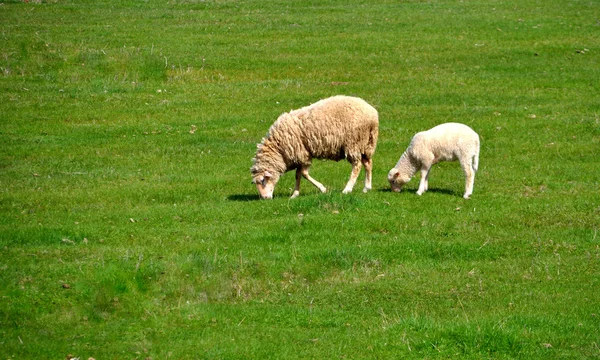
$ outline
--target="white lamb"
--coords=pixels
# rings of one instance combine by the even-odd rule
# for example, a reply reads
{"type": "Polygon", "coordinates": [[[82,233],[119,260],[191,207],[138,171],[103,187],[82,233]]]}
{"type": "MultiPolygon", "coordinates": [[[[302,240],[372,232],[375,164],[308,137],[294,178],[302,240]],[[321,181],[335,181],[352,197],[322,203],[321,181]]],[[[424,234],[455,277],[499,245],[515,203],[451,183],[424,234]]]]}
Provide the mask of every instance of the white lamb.
{"type": "Polygon", "coordinates": [[[421,173],[420,184],[416,195],[422,195],[428,188],[428,176],[432,165],[442,161],[459,161],[466,177],[466,182],[464,198],[468,199],[472,193],[475,176],[478,167],[480,143],[478,134],[466,125],[457,123],[446,123],[437,126],[427,131],[419,132],[413,137],[409,146],[400,158],[395,167],[388,172],[388,180],[393,191],[397,192],[401,191],[402,186],[410,180],[419,169],[421,173]]]}
{"type": "Polygon", "coordinates": [[[375,151],[378,135],[378,111],[360,98],[339,95],[321,100],[309,106],[280,115],[276,122],[271,126],[267,135],[257,147],[257,151],[251,171],[253,180],[262,199],[272,199],[275,185],[283,173],[296,169],[296,184],[291,198],[299,196],[301,175],[324,193],[327,189],[308,174],[312,158],[336,160],[347,159],[352,165],[351,176],[342,193],[351,193],[363,164],[366,171],[364,193],[372,188],[372,157],[375,151]]]}

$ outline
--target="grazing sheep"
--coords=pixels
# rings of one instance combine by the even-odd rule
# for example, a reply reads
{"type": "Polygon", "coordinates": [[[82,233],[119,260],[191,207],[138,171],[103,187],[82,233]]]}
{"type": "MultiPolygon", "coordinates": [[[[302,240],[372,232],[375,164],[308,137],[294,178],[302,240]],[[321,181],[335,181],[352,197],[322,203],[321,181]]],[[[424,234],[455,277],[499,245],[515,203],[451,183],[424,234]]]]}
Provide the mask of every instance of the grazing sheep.
{"type": "Polygon", "coordinates": [[[478,167],[480,142],[478,134],[469,127],[458,123],[445,123],[437,126],[427,131],[419,132],[413,137],[409,146],[400,158],[395,167],[388,172],[388,180],[393,191],[399,192],[404,184],[408,182],[419,169],[421,173],[420,185],[416,195],[422,195],[428,188],[428,176],[432,165],[442,161],[459,161],[466,177],[466,182],[464,198],[468,199],[472,193],[475,175],[478,167]]]}
{"type": "Polygon", "coordinates": [[[335,96],[317,102],[309,106],[280,115],[276,122],[271,126],[267,135],[257,147],[257,151],[251,171],[253,180],[262,199],[272,199],[275,185],[282,174],[290,170],[296,169],[296,181],[292,199],[299,195],[301,175],[323,192],[327,190],[323,185],[311,177],[308,172],[313,158],[336,160],[346,159],[353,165],[350,178],[342,193],[351,193],[363,164],[366,170],[364,193],[371,189],[372,173],[372,157],[375,151],[378,135],[378,111],[359,97],[335,96]]]}

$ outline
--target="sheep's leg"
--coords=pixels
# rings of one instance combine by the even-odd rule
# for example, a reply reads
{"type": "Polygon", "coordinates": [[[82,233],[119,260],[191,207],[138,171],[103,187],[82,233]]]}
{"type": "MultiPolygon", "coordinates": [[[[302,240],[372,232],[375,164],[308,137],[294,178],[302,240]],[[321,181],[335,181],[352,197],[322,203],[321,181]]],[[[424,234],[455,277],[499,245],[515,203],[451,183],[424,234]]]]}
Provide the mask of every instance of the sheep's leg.
{"type": "Polygon", "coordinates": [[[343,191],[344,194],[351,193],[356,182],[361,169],[362,165],[361,161],[355,160],[357,161],[352,161],[352,170],[350,178],[348,182],[343,191]]]}
{"type": "Polygon", "coordinates": [[[460,163],[466,178],[465,192],[462,198],[469,199],[473,191],[475,172],[472,166],[472,158],[470,157],[466,159],[461,159],[460,163]]]}
{"type": "Polygon", "coordinates": [[[372,189],[372,159],[363,158],[361,159],[363,166],[364,164],[366,174],[365,177],[365,185],[363,191],[365,193],[372,189]]]}
{"type": "Polygon", "coordinates": [[[420,181],[419,188],[417,192],[417,195],[422,195],[428,188],[428,179],[429,173],[431,166],[427,166],[429,167],[423,167],[421,170],[421,176],[420,181]]]}
{"type": "Polygon", "coordinates": [[[294,190],[292,195],[291,198],[295,198],[299,196],[300,187],[300,183],[302,175],[301,169],[300,167],[296,169],[296,173],[295,177],[296,181],[294,190]]]}
{"type": "Polygon", "coordinates": [[[302,166],[301,168],[301,172],[302,176],[319,189],[322,193],[326,193],[326,190],[325,186],[320,183],[310,176],[308,172],[310,166],[302,166]]]}

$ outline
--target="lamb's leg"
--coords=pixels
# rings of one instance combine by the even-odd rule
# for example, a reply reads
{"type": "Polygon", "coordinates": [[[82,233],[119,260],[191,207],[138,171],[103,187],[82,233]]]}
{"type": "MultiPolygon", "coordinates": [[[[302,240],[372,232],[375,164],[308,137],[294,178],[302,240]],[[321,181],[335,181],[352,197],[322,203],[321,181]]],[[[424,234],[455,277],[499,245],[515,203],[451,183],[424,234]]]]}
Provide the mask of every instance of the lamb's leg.
{"type": "Polygon", "coordinates": [[[351,193],[355,184],[359,174],[362,166],[361,161],[355,160],[356,161],[352,161],[352,170],[350,178],[343,191],[344,194],[351,193]]]}
{"type": "Polygon", "coordinates": [[[319,189],[322,193],[326,193],[326,189],[325,186],[320,183],[310,176],[308,172],[310,166],[302,166],[301,169],[301,173],[308,181],[319,189]]]}
{"type": "Polygon", "coordinates": [[[363,158],[361,159],[363,166],[364,164],[366,174],[365,177],[365,185],[363,191],[365,193],[372,189],[372,159],[363,158]]]}
{"type": "Polygon", "coordinates": [[[292,195],[291,198],[295,198],[299,196],[300,187],[300,183],[302,175],[301,169],[300,167],[296,169],[296,173],[295,177],[296,181],[294,190],[292,195]]]}
{"type": "Polygon", "coordinates": [[[429,172],[431,168],[431,166],[424,166],[421,170],[421,174],[419,188],[417,192],[417,195],[422,195],[428,188],[428,180],[429,172]]]}
{"type": "Polygon", "coordinates": [[[467,159],[461,159],[460,163],[466,178],[465,192],[462,198],[469,199],[473,191],[475,172],[472,167],[472,157],[468,157],[467,159]]]}

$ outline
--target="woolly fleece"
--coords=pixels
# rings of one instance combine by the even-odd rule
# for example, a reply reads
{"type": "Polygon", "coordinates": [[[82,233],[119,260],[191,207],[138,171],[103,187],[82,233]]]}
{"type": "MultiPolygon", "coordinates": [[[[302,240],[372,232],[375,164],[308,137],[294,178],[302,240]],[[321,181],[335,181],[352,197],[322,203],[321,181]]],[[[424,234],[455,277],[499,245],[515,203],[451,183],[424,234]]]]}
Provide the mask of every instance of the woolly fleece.
{"type": "Polygon", "coordinates": [[[339,95],[321,100],[311,105],[282,114],[270,128],[266,136],[257,147],[257,151],[251,171],[254,183],[259,184],[264,181],[265,172],[269,175],[274,185],[282,174],[290,170],[305,168],[307,173],[313,158],[335,160],[347,159],[353,166],[353,176],[357,165],[359,173],[361,161],[370,161],[375,151],[378,135],[378,114],[377,110],[360,98],[339,95]]]}

